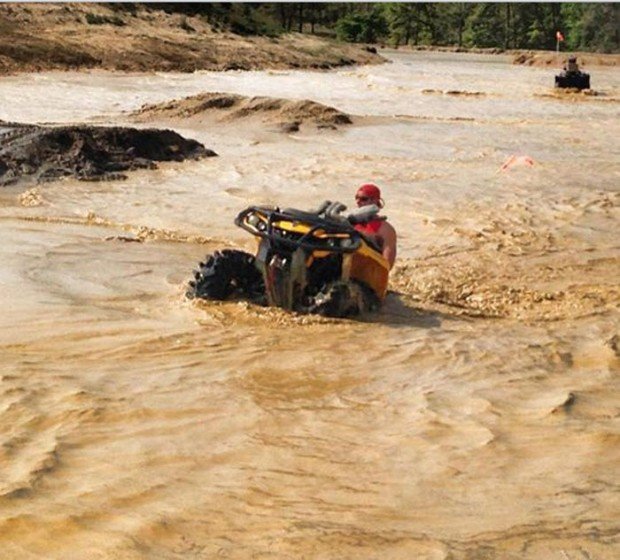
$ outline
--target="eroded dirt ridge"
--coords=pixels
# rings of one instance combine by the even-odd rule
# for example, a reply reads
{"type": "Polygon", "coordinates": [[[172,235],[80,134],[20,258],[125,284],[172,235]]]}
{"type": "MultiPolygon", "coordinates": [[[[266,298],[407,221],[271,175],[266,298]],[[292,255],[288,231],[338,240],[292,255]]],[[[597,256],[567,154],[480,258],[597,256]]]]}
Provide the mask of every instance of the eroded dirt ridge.
{"type": "Polygon", "coordinates": [[[262,96],[248,97],[232,94],[212,92],[197,95],[158,104],[147,104],[131,115],[139,121],[148,121],[154,119],[197,118],[210,116],[223,121],[251,118],[258,118],[265,122],[281,125],[285,131],[297,131],[300,125],[308,124],[321,128],[335,128],[339,125],[351,124],[352,120],[349,115],[337,109],[309,100],[296,100],[266,97],[262,96]]]}
{"type": "Polygon", "coordinates": [[[171,130],[125,128],[121,127],[66,126],[54,127],[0,123],[0,187],[21,181],[28,182],[44,182],[70,176],[83,180],[100,180],[125,179],[127,171],[156,167],[156,161],[180,161],[218,155],[195,140],[185,138],[171,130]]]}
{"type": "Polygon", "coordinates": [[[246,70],[268,68],[303,68],[326,69],[354,64],[374,64],[386,62],[383,57],[359,45],[343,44],[308,34],[290,34],[280,37],[245,37],[213,28],[206,18],[167,13],[154,5],[135,5],[132,11],[114,9],[104,4],[50,3],[0,4],[0,74],[18,72],[94,68],[127,71],[171,71],[192,72],[198,70],[246,70]]]}

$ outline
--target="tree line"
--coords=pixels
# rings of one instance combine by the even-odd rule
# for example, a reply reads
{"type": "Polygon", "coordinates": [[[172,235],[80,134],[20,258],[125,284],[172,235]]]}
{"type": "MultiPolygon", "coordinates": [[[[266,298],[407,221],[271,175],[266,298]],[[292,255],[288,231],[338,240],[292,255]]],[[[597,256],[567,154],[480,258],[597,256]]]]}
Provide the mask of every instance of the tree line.
{"type": "MultiPolygon", "coordinates": [[[[428,3],[424,2],[376,3],[301,3],[197,3],[149,4],[149,8],[205,17],[216,29],[229,30],[238,34],[275,36],[287,32],[310,33],[336,37],[347,42],[380,43],[396,47],[406,45],[450,46],[464,48],[527,49],[552,50],[556,49],[556,32],[560,32],[563,39],[562,50],[615,53],[620,52],[620,3],[488,3],[450,2],[428,3]]],[[[119,10],[128,4],[112,4],[119,10]]]]}

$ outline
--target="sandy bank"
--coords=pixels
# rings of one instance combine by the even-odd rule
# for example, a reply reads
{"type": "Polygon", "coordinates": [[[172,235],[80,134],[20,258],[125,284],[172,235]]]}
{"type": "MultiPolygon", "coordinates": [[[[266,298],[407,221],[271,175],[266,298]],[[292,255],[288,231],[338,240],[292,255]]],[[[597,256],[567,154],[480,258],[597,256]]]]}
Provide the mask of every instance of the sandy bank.
{"type": "Polygon", "coordinates": [[[345,65],[382,63],[384,59],[360,46],[332,42],[307,34],[290,34],[276,38],[242,36],[214,30],[205,19],[166,13],[154,5],[137,7],[135,12],[117,11],[103,4],[0,4],[0,74],[19,72],[97,68],[125,71],[146,71],[245,70],[269,68],[307,68],[326,69],[345,65]]]}

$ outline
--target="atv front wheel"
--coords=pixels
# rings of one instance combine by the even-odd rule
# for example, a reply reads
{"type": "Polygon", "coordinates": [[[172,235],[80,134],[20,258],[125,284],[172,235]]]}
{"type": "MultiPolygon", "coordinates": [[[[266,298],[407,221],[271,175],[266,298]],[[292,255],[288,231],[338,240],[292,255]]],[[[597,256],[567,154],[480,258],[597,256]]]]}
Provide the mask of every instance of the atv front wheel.
{"type": "Polygon", "coordinates": [[[260,304],[264,298],[265,292],[262,274],[255,265],[255,257],[248,253],[236,250],[217,251],[212,255],[207,255],[205,262],[201,262],[199,269],[194,274],[194,280],[190,281],[186,296],[190,299],[198,298],[216,300],[224,300],[234,295],[242,295],[260,304]]]}
{"type": "Polygon", "coordinates": [[[363,313],[376,310],[379,306],[379,300],[372,290],[366,286],[358,282],[335,281],[326,284],[314,297],[312,304],[307,308],[308,312],[322,315],[328,317],[341,318],[354,316],[363,313]]]}

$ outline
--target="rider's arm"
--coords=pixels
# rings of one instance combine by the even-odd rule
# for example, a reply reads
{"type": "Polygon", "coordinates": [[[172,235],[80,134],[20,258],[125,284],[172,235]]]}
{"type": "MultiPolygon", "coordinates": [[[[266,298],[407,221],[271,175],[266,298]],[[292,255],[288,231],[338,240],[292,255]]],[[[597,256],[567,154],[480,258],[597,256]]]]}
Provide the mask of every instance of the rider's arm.
{"type": "Polygon", "coordinates": [[[378,232],[383,241],[383,248],[382,252],[383,256],[389,263],[391,269],[395,263],[396,253],[397,236],[393,227],[388,222],[384,222],[381,227],[380,231],[378,232]]]}

